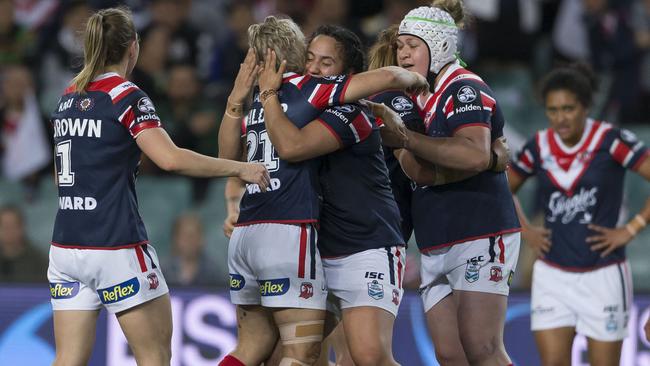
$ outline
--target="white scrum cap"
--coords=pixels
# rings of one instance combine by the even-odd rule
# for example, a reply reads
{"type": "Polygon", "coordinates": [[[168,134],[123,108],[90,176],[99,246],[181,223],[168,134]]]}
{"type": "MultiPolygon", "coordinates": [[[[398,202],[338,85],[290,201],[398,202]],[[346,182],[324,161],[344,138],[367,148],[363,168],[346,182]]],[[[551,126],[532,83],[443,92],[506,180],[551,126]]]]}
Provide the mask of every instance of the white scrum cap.
{"type": "Polygon", "coordinates": [[[458,28],[450,14],[445,11],[435,7],[424,6],[411,10],[400,23],[398,35],[413,35],[423,40],[428,45],[430,56],[430,71],[436,74],[447,64],[456,59],[458,32],[458,28]]]}

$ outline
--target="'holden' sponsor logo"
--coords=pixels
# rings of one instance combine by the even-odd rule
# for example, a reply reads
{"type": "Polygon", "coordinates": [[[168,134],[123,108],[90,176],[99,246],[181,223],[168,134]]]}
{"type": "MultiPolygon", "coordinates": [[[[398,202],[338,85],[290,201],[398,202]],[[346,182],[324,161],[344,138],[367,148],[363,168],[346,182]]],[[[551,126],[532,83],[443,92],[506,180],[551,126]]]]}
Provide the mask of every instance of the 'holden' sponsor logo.
{"type": "Polygon", "coordinates": [[[76,296],[79,290],[79,282],[72,282],[68,283],[49,283],[51,295],[52,299],[64,299],[71,298],[76,296]]]}
{"type": "Polygon", "coordinates": [[[141,115],[137,117],[136,122],[137,123],[144,121],[152,120],[156,120],[156,121],[160,120],[158,116],[155,114],[144,114],[146,115],[141,115]]]}
{"type": "Polygon", "coordinates": [[[278,279],[260,280],[259,282],[260,292],[261,296],[277,296],[282,295],[288,292],[289,288],[289,278],[282,278],[278,279]]]}
{"type": "Polygon", "coordinates": [[[548,207],[550,213],[547,219],[550,222],[555,222],[560,216],[562,224],[567,224],[572,221],[577,214],[584,213],[584,217],[592,217],[587,210],[591,207],[597,204],[597,196],[598,188],[594,187],[590,189],[585,189],[583,186],[578,193],[570,197],[565,196],[562,192],[556,191],[551,194],[548,207]]]}
{"type": "Polygon", "coordinates": [[[473,105],[463,105],[465,106],[458,107],[454,110],[456,114],[472,111],[482,110],[482,108],[481,106],[473,105]]]}
{"type": "Polygon", "coordinates": [[[233,291],[237,291],[241,290],[244,286],[245,284],[245,280],[242,275],[236,274],[231,274],[233,273],[229,274],[230,278],[229,282],[230,284],[230,290],[233,291]]]}
{"type": "Polygon", "coordinates": [[[134,277],[126,281],[108,288],[102,289],[97,290],[98,293],[103,304],[108,304],[118,302],[131,297],[138,293],[140,288],[140,284],[137,278],[134,277]]]}

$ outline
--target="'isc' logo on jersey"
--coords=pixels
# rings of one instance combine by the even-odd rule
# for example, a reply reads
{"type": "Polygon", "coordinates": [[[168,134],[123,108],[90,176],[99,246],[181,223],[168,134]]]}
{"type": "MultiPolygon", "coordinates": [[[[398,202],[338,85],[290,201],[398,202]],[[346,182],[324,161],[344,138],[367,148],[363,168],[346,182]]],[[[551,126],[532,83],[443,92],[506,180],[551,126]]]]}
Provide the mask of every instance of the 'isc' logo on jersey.
{"type": "Polygon", "coordinates": [[[64,299],[71,298],[76,296],[79,290],[79,282],[71,282],[67,283],[49,283],[51,295],[52,299],[64,299]]]}
{"type": "Polygon", "coordinates": [[[105,289],[101,289],[97,290],[100,297],[101,302],[105,304],[109,304],[117,302],[133,296],[138,293],[140,288],[140,284],[137,278],[133,276],[133,278],[124,282],[111,287],[105,289]]]}
{"type": "Polygon", "coordinates": [[[259,280],[260,292],[261,296],[277,296],[282,295],[288,292],[289,288],[289,278],[279,278],[281,279],[259,280]]]}
{"type": "Polygon", "coordinates": [[[245,283],[245,279],[241,275],[237,274],[231,274],[233,273],[229,274],[230,278],[230,290],[233,291],[238,291],[242,289],[244,287],[245,283]]]}

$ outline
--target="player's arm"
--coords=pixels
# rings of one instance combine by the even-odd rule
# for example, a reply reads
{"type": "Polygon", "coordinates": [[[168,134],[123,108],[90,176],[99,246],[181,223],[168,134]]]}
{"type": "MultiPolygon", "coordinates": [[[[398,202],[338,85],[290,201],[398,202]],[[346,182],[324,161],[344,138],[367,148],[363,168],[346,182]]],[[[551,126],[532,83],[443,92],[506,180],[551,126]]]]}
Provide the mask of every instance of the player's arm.
{"type": "Polygon", "coordinates": [[[235,160],[242,156],[243,146],[240,137],[242,134],[242,120],[244,116],[244,111],[243,107],[249,95],[258,72],[259,66],[257,66],[255,54],[250,48],[242,64],[235,80],[232,91],[227,100],[226,109],[223,116],[219,131],[218,141],[220,158],[231,159],[235,160]]]}
{"type": "Polygon", "coordinates": [[[235,224],[237,222],[240,211],[240,202],[245,190],[245,184],[241,179],[233,177],[228,178],[225,186],[224,195],[226,206],[227,217],[224,221],[223,228],[224,233],[228,239],[231,235],[235,224]]]}
{"type": "MultiPolygon", "coordinates": [[[[615,228],[609,228],[593,224],[588,227],[595,233],[587,239],[587,243],[591,244],[592,251],[601,251],[601,257],[605,257],[613,251],[627,244],[645,228],[650,220],[650,198],[646,198],[644,206],[628,223],[623,226],[615,228]]],[[[650,181],[650,159],[646,153],[639,164],[636,172],[643,177],[646,181],[650,181]]]]}
{"type": "Polygon", "coordinates": [[[428,83],[424,77],[416,72],[412,72],[397,66],[388,66],[368,71],[353,75],[350,80],[343,96],[343,101],[346,103],[352,102],[389,89],[398,89],[407,91],[410,94],[420,94],[427,91],[429,87],[428,83]]]}
{"type": "Polygon", "coordinates": [[[177,147],[163,128],[149,128],[140,132],[136,137],[136,141],[141,150],[158,166],[163,170],[180,174],[197,177],[217,177],[222,176],[237,177],[247,182],[258,184],[264,189],[268,188],[270,180],[269,174],[264,165],[255,163],[246,163],[225,159],[215,158],[200,154],[187,149],[177,147]]]}
{"type": "Polygon", "coordinates": [[[407,139],[405,143],[405,148],[412,152],[417,156],[437,166],[456,169],[464,170],[476,173],[481,172],[489,168],[491,159],[491,151],[490,132],[489,128],[481,126],[471,126],[460,129],[451,137],[431,137],[411,131],[407,131],[407,139]]]}

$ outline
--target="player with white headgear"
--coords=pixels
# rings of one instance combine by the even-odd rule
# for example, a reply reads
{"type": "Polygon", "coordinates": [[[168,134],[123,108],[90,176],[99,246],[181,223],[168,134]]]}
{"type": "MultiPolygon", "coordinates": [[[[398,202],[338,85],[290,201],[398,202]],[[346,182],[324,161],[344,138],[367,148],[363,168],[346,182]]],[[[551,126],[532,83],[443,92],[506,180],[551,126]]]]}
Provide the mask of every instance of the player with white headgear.
{"type": "Polygon", "coordinates": [[[503,136],[504,119],[501,109],[491,90],[479,76],[465,69],[457,56],[458,34],[464,15],[461,0],[435,0],[432,6],[413,9],[401,21],[397,43],[397,59],[400,66],[428,77],[432,88],[430,94],[413,97],[424,114],[424,134],[408,130],[402,151],[398,152],[400,163],[407,174],[415,179],[418,186],[413,193],[412,215],[417,244],[421,252],[421,292],[431,336],[435,344],[437,357],[446,364],[507,365],[511,363],[503,343],[503,329],[510,281],[517,263],[521,230],[505,174],[487,169],[496,162],[489,144],[503,136]],[[461,181],[440,185],[443,174],[436,174],[442,167],[478,172],[473,176],[461,181]]]}

